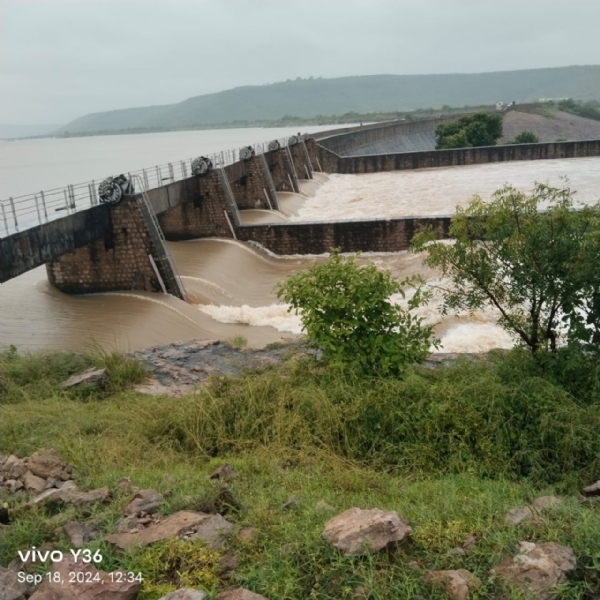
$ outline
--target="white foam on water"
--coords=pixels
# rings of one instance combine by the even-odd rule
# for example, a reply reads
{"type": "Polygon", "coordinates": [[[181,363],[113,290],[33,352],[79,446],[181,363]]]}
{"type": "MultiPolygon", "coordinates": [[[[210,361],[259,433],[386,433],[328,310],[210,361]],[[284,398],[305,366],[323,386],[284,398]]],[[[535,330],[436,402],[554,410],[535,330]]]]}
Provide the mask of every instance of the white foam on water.
{"type": "Polygon", "coordinates": [[[252,307],[245,305],[240,307],[234,306],[198,305],[198,308],[203,312],[219,322],[243,324],[255,326],[270,326],[280,331],[290,332],[296,334],[300,334],[303,332],[300,317],[292,312],[288,312],[288,305],[284,304],[271,304],[273,305],[258,307],[252,307]]]}
{"type": "Polygon", "coordinates": [[[565,185],[564,177],[568,177],[568,186],[577,192],[575,197],[577,201],[586,204],[600,201],[600,157],[527,161],[413,170],[354,175],[333,174],[316,192],[314,196],[307,199],[297,213],[290,217],[290,221],[329,221],[333,220],[442,215],[454,214],[456,206],[466,206],[474,194],[478,194],[485,200],[490,198],[492,193],[508,182],[523,192],[531,192],[536,182],[548,183],[557,187],[565,185]]]}

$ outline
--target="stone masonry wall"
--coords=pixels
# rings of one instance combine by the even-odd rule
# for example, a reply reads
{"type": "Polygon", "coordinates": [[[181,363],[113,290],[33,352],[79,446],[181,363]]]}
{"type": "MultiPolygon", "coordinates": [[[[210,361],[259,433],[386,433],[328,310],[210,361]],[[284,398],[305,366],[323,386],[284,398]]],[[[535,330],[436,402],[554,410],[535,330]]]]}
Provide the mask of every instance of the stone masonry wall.
{"type": "Polygon", "coordinates": [[[231,183],[230,183],[236,203],[239,209],[246,209],[259,208],[268,209],[269,207],[265,193],[266,189],[268,194],[268,184],[265,175],[262,161],[259,156],[255,156],[249,160],[237,162],[226,169],[231,183]]]}
{"type": "Polygon", "coordinates": [[[234,217],[223,187],[218,171],[212,170],[206,176],[190,179],[191,183],[188,189],[188,196],[184,202],[165,211],[158,215],[158,220],[166,239],[171,241],[175,241],[205,237],[233,237],[228,223],[224,213],[226,211],[232,223],[234,223],[234,217]]]}
{"type": "MultiPolygon", "coordinates": [[[[111,230],[107,235],[73,251],[65,254],[53,261],[46,264],[48,279],[58,289],[67,293],[94,293],[121,290],[140,290],[160,292],[161,288],[149,258],[149,254],[156,255],[158,250],[152,242],[140,206],[135,197],[127,197],[117,205],[110,207],[111,230]]],[[[168,282],[168,273],[161,272],[162,281],[168,282]]],[[[161,263],[157,260],[157,266],[161,271],[161,263]]]]}
{"type": "Polygon", "coordinates": [[[325,171],[334,173],[355,174],[426,168],[432,168],[511,161],[572,158],[577,157],[600,156],[600,140],[591,140],[587,141],[512,145],[482,147],[380,155],[340,157],[322,146],[319,147],[319,159],[325,171]]]}
{"type": "Polygon", "coordinates": [[[307,162],[301,142],[300,142],[290,147],[290,151],[293,159],[294,166],[297,174],[298,179],[310,179],[310,166],[307,162]]]}
{"type": "Polygon", "coordinates": [[[243,241],[255,241],[277,254],[283,255],[296,254],[320,254],[329,252],[333,248],[340,248],[345,252],[367,251],[374,252],[395,252],[407,249],[413,236],[418,229],[425,226],[431,226],[439,239],[447,238],[450,222],[450,216],[427,218],[354,220],[334,222],[318,222],[264,225],[242,225],[236,229],[236,236],[243,241]]]}
{"type": "Polygon", "coordinates": [[[287,160],[285,154],[287,152],[284,147],[278,150],[265,153],[265,157],[267,161],[275,187],[277,191],[293,191],[290,181],[291,174],[289,169],[287,160]]]}

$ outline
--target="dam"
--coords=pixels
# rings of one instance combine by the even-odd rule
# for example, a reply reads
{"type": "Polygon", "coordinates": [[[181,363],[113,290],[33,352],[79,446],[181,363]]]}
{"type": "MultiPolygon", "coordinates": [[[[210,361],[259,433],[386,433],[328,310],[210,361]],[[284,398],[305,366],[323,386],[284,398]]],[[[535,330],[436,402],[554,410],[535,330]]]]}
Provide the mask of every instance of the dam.
{"type": "MultiPolygon", "coordinates": [[[[187,177],[148,190],[147,198],[163,238],[151,239],[152,220],[139,215],[131,223],[120,220],[115,211],[132,213],[140,198],[127,197],[116,207],[97,205],[11,234],[0,239],[2,284],[0,288],[0,346],[30,350],[42,348],[77,349],[96,347],[130,350],[193,338],[224,339],[243,334],[254,347],[300,333],[298,317],[279,304],[272,291],[275,283],[319,260],[335,245],[348,252],[364,251],[363,261],[370,261],[400,277],[419,271],[435,286],[441,282],[421,264],[420,258],[405,252],[413,232],[423,223],[432,223],[440,237],[446,237],[450,214],[476,192],[484,197],[508,181],[527,192],[537,180],[558,184],[560,175],[567,176],[581,203],[595,202],[600,176],[599,142],[594,140],[443,151],[428,150],[436,120],[415,125],[399,123],[354,128],[350,131],[317,133],[290,146],[260,151],[246,160],[235,160],[201,178],[187,177]],[[143,264],[162,245],[172,267],[172,282],[179,281],[188,302],[176,293],[161,293],[151,261],[143,264]],[[127,272],[115,257],[128,255],[142,239],[147,239],[144,252],[138,252],[127,272]],[[43,228],[55,227],[51,235],[44,237],[43,228]],[[43,252],[39,251],[45,239],[51,241],[43,252]],[[130,229],[148,227],[133,236],[130,229]],[[382,148],[393,151],[369,154],[382,148]]],[[[443,340],[443,351],[476,351],[513,343],[496,325],[493,313],[440,317],[436,299],[422,313],[443,340]]],[[[160,270],[160,255],[153,258],[160,270]]],[[[162,274],[163,285],[170,276],[162,274]]]]}

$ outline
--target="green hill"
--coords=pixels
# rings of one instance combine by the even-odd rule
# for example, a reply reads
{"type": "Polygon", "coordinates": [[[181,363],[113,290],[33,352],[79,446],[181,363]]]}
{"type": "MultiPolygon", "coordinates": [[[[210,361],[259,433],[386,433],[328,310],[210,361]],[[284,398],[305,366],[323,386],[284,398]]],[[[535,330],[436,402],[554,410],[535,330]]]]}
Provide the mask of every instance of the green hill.
{"type": "Polygon", "coordinates": [[[445,105],[456,107],[490,104],[500,101],[532,102],[544,98],[600,99],[600,65],[470,74],[422,75],[382,75],[349,77],[330,79],[314,78],[300,79],[260,86],[248,86],[190,98],[177,104],[124,109],[86,115],[63,126],[57,133],[75,134],[136,129],[180,129],[238,122],[247,123],[278,120],[287,115],[309,119],[318,115],[339,115],[349,112],[363,113],[384,111],[409,110],[425,107],[440,108],[445,105]]]}

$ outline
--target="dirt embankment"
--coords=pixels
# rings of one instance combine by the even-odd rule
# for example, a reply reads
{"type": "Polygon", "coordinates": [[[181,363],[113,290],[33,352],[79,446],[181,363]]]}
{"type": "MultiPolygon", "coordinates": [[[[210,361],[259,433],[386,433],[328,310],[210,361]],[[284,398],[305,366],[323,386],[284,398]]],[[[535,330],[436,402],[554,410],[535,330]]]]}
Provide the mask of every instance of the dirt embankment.
{"type": "Polygon", "coordinates": [[[514,110],[507,113],[503,119],[503,126],[504,134],[499,143],[506,143],[513,139],[520,133],[526,131],[530,132],[537,136],[540,142],[573,141],[591,139],[600,139],[600,121],[591,120],[568,113],[559,111],[551,115],[545,115],[514,110]]]}

